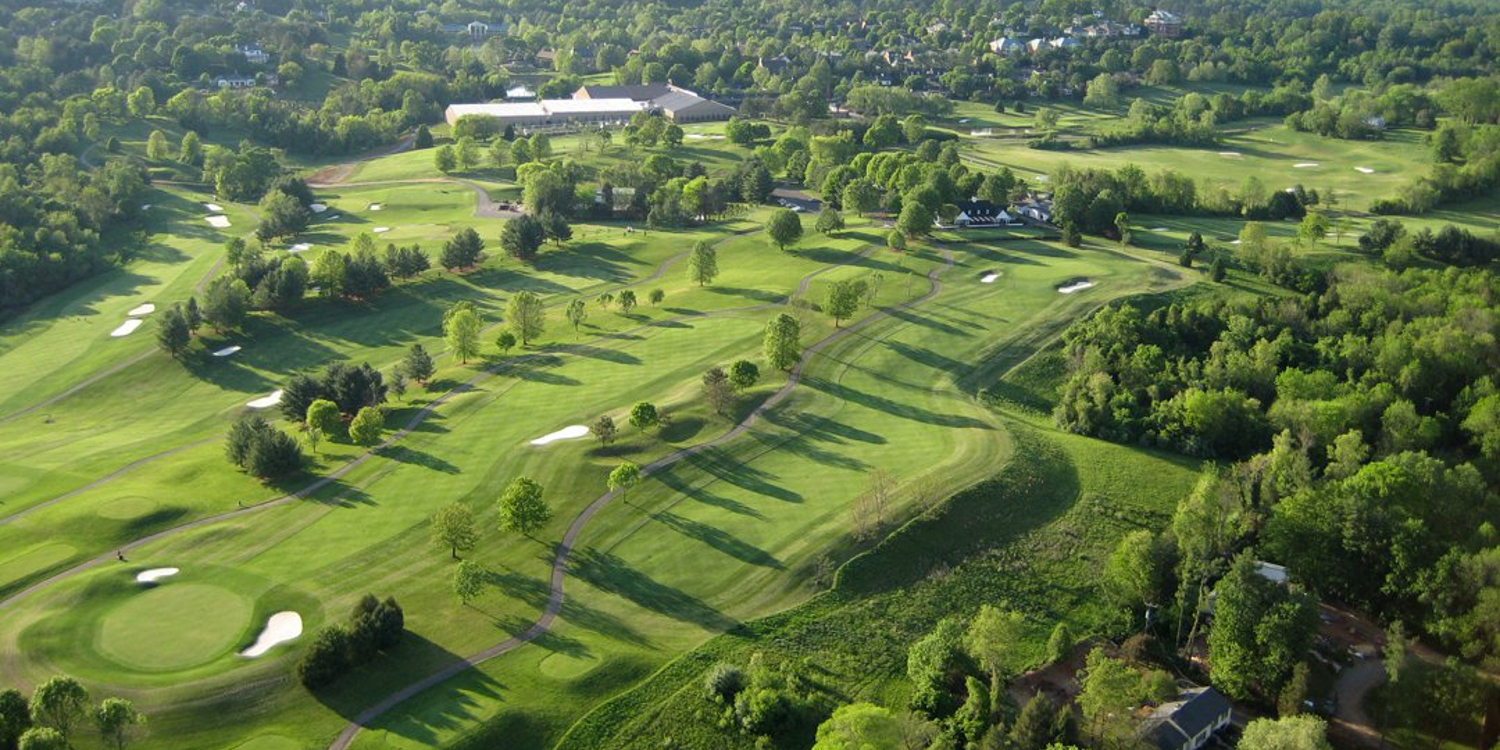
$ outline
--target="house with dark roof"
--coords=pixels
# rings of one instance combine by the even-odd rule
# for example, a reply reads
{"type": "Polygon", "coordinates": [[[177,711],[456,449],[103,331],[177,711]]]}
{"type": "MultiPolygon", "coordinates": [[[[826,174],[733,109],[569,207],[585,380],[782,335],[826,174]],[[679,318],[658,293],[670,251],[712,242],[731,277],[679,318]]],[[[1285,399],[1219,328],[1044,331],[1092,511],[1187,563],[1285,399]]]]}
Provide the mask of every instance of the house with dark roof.
{"type": "Polygon", "coordinates": [[[1015,218],[1002,207],[988,201],[976,200],[957,202],[958,213],[954,221],[955,226],[962,227],[985,227],[1004,226],[1013,222],[1015,218]]]}
{"type": "Polygon", "coordinates": [[[678,90],[650,100],[647,104],[650,108],[659,111],[669,119],[677,123],[720,121],[729,119],[736,111],[733,107],[701,97],[689,91],[678,90]]]}
{"type": "Polygon", "coordinates": [[[1177,700],[1157,707],[1143,723],[1141,728],[1142,736],[1158,750],[1200,750],[1218,731],[1231,723],[1232,706],[1228,699],[1213,687],[1190,689],[1178,696],[1177,700]]]}

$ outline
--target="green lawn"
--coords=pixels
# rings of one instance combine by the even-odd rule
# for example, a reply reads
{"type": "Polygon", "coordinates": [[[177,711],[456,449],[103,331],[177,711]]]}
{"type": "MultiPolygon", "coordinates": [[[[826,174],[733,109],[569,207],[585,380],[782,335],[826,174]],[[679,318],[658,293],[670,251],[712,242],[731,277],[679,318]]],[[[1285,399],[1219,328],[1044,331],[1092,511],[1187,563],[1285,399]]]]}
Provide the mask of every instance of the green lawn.
{"type": "MultiPolygon", "coordinates": [[[[1034,621],[1038,640],[1060,618],[1086,630],[1106,616],[1089,596],[1101,557],[1123,530],[1160,521],[1193,480],[1195,466],[1172,457],[1057,433],[1041,415],[1061,365],[1049,345],[1067,324],[1115,298],[1182,291],[1202,275],[1175,266],[1175,247],[1195,228],[1217,237],[1239,231],[1233,224],[1144,217],[1137,248],[1061,244],[975,233],[943,234],[903,255],[886,250],[881,229],[859,220],[836,238],[810,234],[789,253],[777,252],[758,230],[769,211],[692,230],[627,232],[622,224],[576,224],[574,240],[523,266],[497,250],[500,221],[474,218],[474,189],[442,178],[425,150],[363,162],[340,187],[317,191],[329,208],[297,242],[322,251],[380,227],[379,243],[417,244],[434,257],[457,228],[473,226],[490,245],[489,258],[468,275],[431,272],[363,303],[311,298],[287,315],[256,314],[239,333],[203,332],[179,362],[155,349],[155,319],[213,275],[224,240],[253,228],[252,207],[225,204],[232,228],[210,229],[201,196],[173,186],[153,193],[153,243],[138,259],[43,302],[0,329],[0,439],[0,596],[9,597],[87,560],[99,563],[10,601],[0,622],[0,682],[30,686],[57,670],[80,676],[96,693],[128,695],[151,716],[152,732],[138,747],[270,750],[325,746],[350,718],[392,691],[529,629],[546,604],[556,546],[620,461],[649,462],[714,440],[785,384],[786,374],[766,371],[728,417],[711,413],[700,394],[703,371],[744,357],[760,363],[765,322],[782,311],[799,318],[804,346],[838,335],[808,360],[802,381],[740,434],[667,466],[593,516],[575,540],[561,613],[547,634],[406,701],[359,736],[357,747],[508,746],[645,747],[654,720],[690,727],[692,704],[659,699],[695,679],[704,654],[742,658],[750,648],[772,648],[787,659],[826,652],[822,666],[861,694],[887,698],[900,693],[899,645],[944,613],[964,613],[981,601],[1008,601],[1034,621]],[[367,362],[387,372],[415,342],[435,353],[440,369],[431,384],[390,405],[386,428],[410,431],[370,454],[344,440],[324,440],[305,474],[266,486],[226,463],[221,438],[247,402],[329,362],[367,362]],[[406,611],[407,643],[315,696],[285,679],[315,629],[340,621],[365,592],[397,598],[406,611]],[[483,541],[465,556],[491,572],[485,594],[464,606],[448,590],[454,561],[428,543],[428,518],[455,500],[476,511],[483,541]],[[530,537],[498,531],[494,498],[518,475],[544,484],[553,518],[530,537]],[[548,332],[530,347],[502,358],[493,344],[507,300],[526,289],[549,305],[548,332]],[[444,353],[441,313],[460,299],[475,303],[485,318],[484,355],[463,364],[444,353]],[[878,467],[901,484],[882,521],[888,537],[855,538],[850,509],[878,467]],[[871,305],[837,328],[818,309],[829,283],[847,278],[879,283],[871,305]],[[300,612],[305,636],[257,660],[238,657],[273,612],[300,612]],[[623,429],[608,447],[588,438],[533,447],[533,438],[609,414],[623,429]],[[722,275],[702,288],[686,279],[684,257],[697,240],[716,242],[722,275]],[[594,301],[627,288],[664,291],[665,301],[626,313],[594,301]],[[646,399],[671,416],[658,431],[628,427],[628,410],[646,399]],[[110,337],[127,311],[147,301],[159,308],[133,335],[110,337]],[[134,583],[137,572],[162,565],[183,571],[151,588],[134,583]],[[588,301],[589,320],[573,331],[560,309],[576,298],[588,301]],[[827,565],[851,560],[835,593],[819,595],[827,565]],[[919,519],[928,501],[951,497],[944,510],[919,519]],[[1057,289],[1079,279],[1096,285],[1073,295],[1057,289]],[[1005,399],[999,409],[976,398],[982,388],[1005,399]],[[229,358],[209,354],[231,344],[244,348],[229,358]]],[[[694,138],[673,155],[728,170],[745,152],[719,139],[694,138]]],[[[565,136],[554,147],[597,165],[641,160],[649,152],[617,146],[602,155],[565,136]]],[[[499,200],[519,196],[505,171],[479,171],[468,178],[499,200]]],[[[1236,273],[1221,294],[1266,291],[1236,273]]],[[[975,160],[1012,158],[977,143],[975,160]]],[[[704,137],[722,132],[714,125],[687,129],[704,137]]]]}

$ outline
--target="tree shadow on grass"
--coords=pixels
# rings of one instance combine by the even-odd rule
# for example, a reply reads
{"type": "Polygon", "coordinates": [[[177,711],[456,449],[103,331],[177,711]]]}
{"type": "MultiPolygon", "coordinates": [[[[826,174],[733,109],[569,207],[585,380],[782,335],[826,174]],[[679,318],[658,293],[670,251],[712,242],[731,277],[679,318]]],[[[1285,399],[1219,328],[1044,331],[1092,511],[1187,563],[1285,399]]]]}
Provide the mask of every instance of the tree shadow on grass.
{"type": "Polygon", "coordinates": [[[679,516],[668,511],[649,514],[652,519],[688,537],[704,543],[718,551],[749,564],[780,570],[784,567],[779,559],[762,549],[746,542],[716,527],[679,516]]]}
{"type": "Polygon", "coordinates": [[[422,452],[400,444],[393,444],[380,449],[378,453],[383,456],[402,463],[419,466],[448,474],[455,474],[460,473],[458,467],[430,453],[422,452]]]}
{"type": "MultiPolygon", "coordinates": [[[[413,681],[459,665],[464,658],[409,630],[404,633],[400,643],[388,652],[378,655],[366,665],[349,671],[330,685],[310,691],[316,700],[348,721],[353,721],[377,699],[413,681]]],[[[423,702],[427,710],[419,712],[403,712],[398,710],[377,719],[371,724],[426,746],[437,746],[440,734],[475,725],[486,718],[476,713],[482,705],[499,699],[504,685],[480,670],[464,669],[462,679],[447,680],[432,689],[445,691],[445,700],[423,702]]]]}
{"type": "Polygon", "coordinates": [[[974,334],[936,319],[937,316],[924,313],[920,314],[901,308],[890,308],[886,311],[890,316],[912,324],[932,329],[944,334],[966,338],[972,338],[974,334]]]}
{"type": "Polygon", "coordinates": [[[720,295],[741,297],[761,303],[776,304],[786,301],[787,295],[766,290],[726,286],[710,286],[704,288],[709,292],[720,295]]]}
{"type": "Polygon", "coordinates": [[[695,624],[706,630],[720,632],[738,627],[740,623],[690,594],[656,581],[632,567],[616,555],[591,548],[574,551],[569,564],[569,574],[602,591],[622,597],[641,607],[678,620],[695,624]]]}
{"type": "Polygon", "coordinates": [[[952,373],[960,373],[967,368],[967,364],[941,354],[929,348],[912,346],[895,340],[890,340],[886,343],[892,350],[913,361],[923,365],[940,371],[952,373]]]}
{"type": "Polygon", "coordinates": [[[660,429],[658,435],[662,441],[670,443],[680,443],[690,440],[698,435],[707,424],[707,420],[700,417],[673,417],[668,424],[660,429]]]}
{"type": "Polygon", "coordinates": [[[652,478],[680,494],[693,500],[727,510],[731,512],[759,519],[766,518],[763,513],[737,500],[713,493],[704,485],[695,486],[682,479],[676,472],[673,466],[659,473],[653,474],[652,478]]]}
{"type": "Polygon", "coordinates": [[[793,503],[802,503],[802,495],[772,483],[775,477],[751,466],[744,461],[717,447],[710,447],[686,459],[682,463],[705,472],[721,480],[755,493],[793,503]]]}
{"type": "MultiPolygon", "coordinates": [[[[574,597],[564,599],[560,617],[577,626],[610,638],[635,645],[648,646],[652,643],[627,622],[612,614],[582,604],[574,597]]],[[[549,584],[543,580],[506,570],[502,571],[487,571],[487,582],[501,591],[504,595],[518,600],[539,611],[545,608],[550,597],[549,584]]],[[[521,633],[532,626],[536,618],[512,617],[503,623],[497,618],[497,626],[514,636],[521,633]]],[[[553,647],[538,639],[539,645],[554,651],[564,650],[562,642],[554,642],[553,647]]]]}
{"type": "Polygon", "coordinates": [[[584,357],[601,360],[613,363],[628,365],[638,365],[643,364],[642,360],[635,356],[626,352],[583,344],[577,344],[566,347],[568,352],[584,357]]]}
{"type": "Polygon", "coordinates": [[[975,418],[947,414],[943,414],[854,389],[819,377],[804,377],[802,382],[812,388],[865,407],[885,412],[891,415],[922,422],[947,427],[991,430],[991,426],[975,418]]]}

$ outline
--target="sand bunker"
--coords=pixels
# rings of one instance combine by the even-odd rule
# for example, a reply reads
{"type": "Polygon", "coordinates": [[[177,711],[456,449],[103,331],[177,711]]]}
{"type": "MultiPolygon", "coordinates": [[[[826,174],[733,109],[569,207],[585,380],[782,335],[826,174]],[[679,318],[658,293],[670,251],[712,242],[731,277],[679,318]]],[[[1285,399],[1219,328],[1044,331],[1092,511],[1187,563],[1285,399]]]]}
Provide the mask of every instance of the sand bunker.
{"type": "Polygon", "coordinates": [[[1229,243],[1233,245],[1238,245],[1242,244],[1242,240],[1236,239],[1232,241],[1229,243]]]}
{"type": "Polygon", "coordinates": [[[218,357],[225,357],[230,356],[242,350],[242,346],[234,345],[213,352],[213,356],[218,357]]]}
{"type": "Polygon", "coordinates": [[[127,315],[131,317],[137,317],[147,315],[152,313],[157,309],[153,303],[146,303],[141,305],[140,305],[127,312],[127,315]]]}
{"type": "Polygon", "coordinates": [[[231,225],[229,218],[227,216],[219,215],[206,217],[207,222],[213,227],[221,229],[230,227],[231,225]]]}
{"type": "Polygon", "coordinates": [[[321,213],[325,212],[328,208],[326,204],[320,203],[313,203],[309,205],[309,209],[314,213],[321,213]]]}
{"type": "Polygon", "coordinates": [[[1170,230],[1166,227],[1153,227],[1150,231],[1159,232],[1163,232],[1170,230]]]}
{"type": "Polygon", "coordinates": [[[255,643],[239,653],[246,658],[256,658],[262,656],[275,646],[299,637],[302,632],[302,619],[298,613],[291,611],[283,611],[271,615],[264,630],[260,633],[255,643]]]}
{"type": "Polygon", "coordinates": [[[124,337],[134,332],[141,325],[143,321],[139,319],[132,318],[127,320],[111,332],[111,337],[124,337]]]}
{"type": "Polygon", "coordinates": [[[150,210],[153,204],[148,203],[140,205],[140,210],[150,210]]]}
{"type": "Polygon", "coordinates": [[[1218,155],[1225,157],[1237,158],[1242,156],[1241,152],[1228,151],[1223,152],[1218,152],[1218,155]]]}
{"type": "Polygon", "coordinates": [[[326,217],[329,220],[335,220],[340,218],[340,214],[333,214],[326,217]]]}
{"type": "Polygon", "coordinates": [[[991,284],[999,278],[1000,274],[996,272],[989,272],[980,278],[980,283],[991,284]]]}
{"type": "Polygon", "coordinates": [[[1374,174],[1375,170],[1367,167],[1359,166],[1354,168],[1355,170],[1364,174],[1374,174]]]}
{"type": "Polygon", "coordinates": [[[378,203],[372,203],[368,205],[368,210],[373,211],[379,211],[383,208],[382,204],[378,203]]]}
{"type": "Polygon", "coordinates": [[[372,232],[378,234],[389,232],[391,228],[382,226],[373,228],[372,232]]]}
{"type": "Polygon", "coordinates": [[[1320,166],[1319,163],[1304,162],[1302,163],[1298,163],[1293,165],[1294,168],[1311,168],[1320,166]]]}
{"type": "Polygon", "coordinates": [[[560,430],[553,432],[531,441],[531,445],[536,446],[545,445],[555,441],[581,438],[589,435],[589,427],[582,425],[571,425],[560,430]]]}
{"type": "Polygon", "coordinates": [[[1057,291],[1063,294],[1071,294],[1095,286],[1094,282],[1086,281],[1080,281],[1058,288],[1057,291]]]}
{"type": "Polygon", "coordinates": [[[259,409],[269,408],[278,404],[283,394],[283,390],[277,389],[270,393],[268,396],[253,400],[247,403],[248,408],[259,409]]]}
{"type": "Polygon", "coordinates": [[[225,209],[221,205],[213,203],[203,203],[204,207],[208,210],[212,212],[218,213],[222,213],[225,209]]]}
{"type": "Polygon", "coordinates": [[[137,583],[148,584],[156,583],[162,579],[175,575],[179,572],[179,568],[173,567],[165,567],[161,568],[156,568],[143,571],[134,578],[137,583]]]}
{"type": "Polygon", "coordinates": [[[312,243],[298,243],[294,244],[289,248],[289,252],[294,253],[298,253],[305,252],[312,249],[312,243]]]}

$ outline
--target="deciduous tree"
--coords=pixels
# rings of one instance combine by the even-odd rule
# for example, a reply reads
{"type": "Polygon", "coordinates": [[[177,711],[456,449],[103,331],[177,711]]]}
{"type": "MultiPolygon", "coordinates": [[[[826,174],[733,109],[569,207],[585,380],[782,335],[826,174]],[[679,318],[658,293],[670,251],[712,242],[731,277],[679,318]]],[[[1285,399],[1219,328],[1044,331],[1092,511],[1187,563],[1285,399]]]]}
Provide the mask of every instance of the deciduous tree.
{"type": "Polygon", "coordinates": [[[768,323],[763,340],[763,352],[769,365],[774,368],[782,370],[790,370],[801,357],[802,351],[800,340],[800,324],[797,319],[786,313],[780,313],[768,323]]]}
{"type": "Polygon", "coordinates": [[[508,531],[517,531],[529,537],[551,518],[551,511],[543,496],[543,489],[541,485],[526,477],[518,477],[510,483],[500,496],[498,504],[501,528],[508,531]]]}
{"type": "Polygon", "coordinates": [[[693,248],[689,257],[687,266],[690,279],[702,286],[710,284],[719,273],[716,250],[709,242],[700,240],[693,248]]]}
{"type": "Polygon", "coordinates": [[[530,291],[521,291],[514,295],[507,305],[506,320],[508,327],[520,340],[524,347],[544,333],[546,312],[542,299],[530,291]]]}
{"type": "Polygon", "coordinates": [[[431,520],[432,538],[433,545],[442,548],[448,548],[453,559],[459,559],[458,552],[470,550],[477,544],[478,534],[472,510],[468,506],[458,502],[453,502],[440,508],[431,520]]]}
{"type": "Polygon", "coordinates": [[[444,321],[445,342],[450,350],[466,365],[468,358],[479,355],[479,340],[482,324],[478,314],[471,308],[457,310],[444,321]]]}
{"type": "Polygon", "coordinates": [[[795,212],[785,208],[774,210],[766,225],[766,233],[779,249],[785,251],[787,247],[795,243],[801,238],[803,230],[800,218],[795,212]]]}

